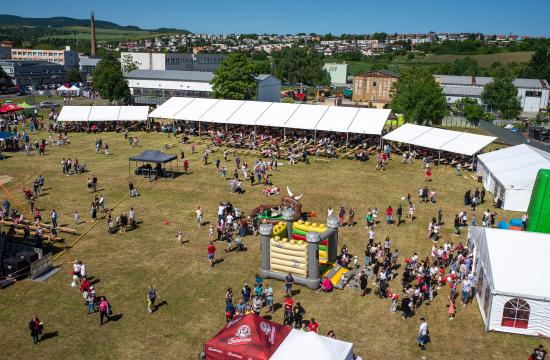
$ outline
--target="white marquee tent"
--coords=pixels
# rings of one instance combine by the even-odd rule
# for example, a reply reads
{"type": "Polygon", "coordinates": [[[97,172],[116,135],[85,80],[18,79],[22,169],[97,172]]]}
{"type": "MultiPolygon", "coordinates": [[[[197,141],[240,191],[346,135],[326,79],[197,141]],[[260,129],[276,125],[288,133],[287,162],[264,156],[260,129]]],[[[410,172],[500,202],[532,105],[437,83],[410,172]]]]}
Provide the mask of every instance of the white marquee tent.
{"type": "Polygon", "coordinates": [[[477,227],[471,227],[469,243],[473,248],[474,258],[474,272],[477,277],[476,295],[478,304],[485,326],[485,331],[497,331],[537,336],[550,336],[550,283],[547,278],[547,273],[550,266],[550,235],[541,233],[497,229],[477,227]]]}
{"type": "Polygon", "coordinates": [[[473,134],[449,130],[406,123],[383,137],[386,140],[415,145],[440,151],[455,153],[463,155],[472,156],[497,139],[496,137],[473,134]]]}
{"type": "Polygon", "coordinates": [[[304,359],[327,360],[353,360],[353,344],[351,343],[319,335],[312,332],[303,332],[293,329],[292,330],[270,358],[270,360],[304,359]]]}
{"type": "Polygon", "coordinates": [[[59,115],[57,121],[66,122],[85,122],[122,121],[147,121],[148,119],[149,106],[63,106],[59,115]]]}
{"type": "Polygon", "coordinates": [[[214,123],[287,128],[320,131],[326,131],[380,135],[391,112],[389,109],[372,109],[349,107],[302,104],[293,104],[232,100],[224,100],[197,98],[173,97],[160,106],[150,114],[150,118],[156,118],[214,123]]]}
{"type": "Polygon", "coordinates": [[[539,170],[543,168],[550,168],[550,153],[535,148],[525,144],[522,144],[484,154],[478,156],[477,163],[477,171],[478,175],[482,176],[484,186],[496,198],[502,198],[505,210],[520,211],[527,211],[529,204],[533,187],[539,170]]]}

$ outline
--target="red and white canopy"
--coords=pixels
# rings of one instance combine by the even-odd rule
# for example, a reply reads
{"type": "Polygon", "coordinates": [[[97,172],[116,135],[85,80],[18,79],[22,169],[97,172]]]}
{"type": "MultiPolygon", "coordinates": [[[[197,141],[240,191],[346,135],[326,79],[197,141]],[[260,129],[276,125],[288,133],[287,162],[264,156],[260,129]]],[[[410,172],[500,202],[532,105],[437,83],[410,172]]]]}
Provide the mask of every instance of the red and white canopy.
{"type": "Polygon", "coordinates": [[[313,359],[318,360],[353,360],[353,344],[308,332],[303,332],[264,319],[254,314],[250,314],[237,318],[230,322],[216,335],[205,344],[206,360],[238,359],[251,360],[313,359]]]}

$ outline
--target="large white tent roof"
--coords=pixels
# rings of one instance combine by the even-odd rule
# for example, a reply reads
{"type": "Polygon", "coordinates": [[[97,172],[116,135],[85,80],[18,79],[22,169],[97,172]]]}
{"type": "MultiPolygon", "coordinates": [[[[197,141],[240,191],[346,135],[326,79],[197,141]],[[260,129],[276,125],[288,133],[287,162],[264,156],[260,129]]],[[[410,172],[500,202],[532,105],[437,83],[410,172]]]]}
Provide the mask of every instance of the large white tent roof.
{"type": "Polygon", "coordinates": [[[361,108],[353,120],[348,129],[348,132],[352,133],[356,133],[376,135],[381,134],[384,127],[390,115],[391,111],[390,109],[381,109],[361,108]]]}
{"type": "Polygon", "coordinates": [[[61,111],[56,121],[74,121],[79,122],[84,121],[88,121],[88,118],[91,111],[91,106],[64,106],[61,111]]]}
{"type": "Polygon", "coordinates": [[[148,118],[149,106],[63,106],[57,120],[62,122],[113,121],[147,121],[148,118]]]}
{"type": "Polygon", "coordinates": [[[251,125],[325,131],[346,132],[380,135],[391,112],[389,109],[369,109],[354,107],[340,107],[320,105],[279,103],[232,100],[222,100],[198,98],[173,97],[160,106],[149,115],[153,118],[159,118],[228,124],[251,125]]]}
{"type": "Polygon", "coordinates": [[[550,268],[550,235],[541,233],[484,228],[493,282],[494,291],[498,293],[550,300],[550,283],[547,278],[547,274],[545,270],[550,268]]]}
{"type": "Polygon", "coordinates": [[[150,113],[149,116],[153,118],[169,118],[173,119],[176,114],[180,111],[192,101],[195,100],[192,98],[172,97],[165,102],[159,107],[150,113]]]}
{"type": "Polygon", "coordinates": [[[313,332],[303,332],[293,329],[288,335],[270,358],[270,360],[304,359],[327,360],[353,360],[353,351],[352,353],[353,344],[351,343],[319,335],[313,332]]]}
{"type": "Polygon", "coordinates": [[[323,106],[304,104],[306,105],[300,105],[296,111],[292,115],[283,125],[287,128],[292,128],[299,129],[312,130],[317,128],[317,124],[326,112],[328,110],[328,106],[323,106]]]}
{"type": "Polygon", "coordinates": [[[474,134],[418,125],[407,123],[386,135],[384,137],[385,140],[400,142],[438,150],[472,156],[497,139],[496,137],[474,134]]]}
{"type": "Polygon", "coordinates": [[[539,170],[543,168],[550,168],[550,153],[535,148],[525,144],[518,145],[499,150],[484,154],[478,156],[478,161],[482,163],[485,167],[503,186],[526,189],[532,189],[539,170]]]}

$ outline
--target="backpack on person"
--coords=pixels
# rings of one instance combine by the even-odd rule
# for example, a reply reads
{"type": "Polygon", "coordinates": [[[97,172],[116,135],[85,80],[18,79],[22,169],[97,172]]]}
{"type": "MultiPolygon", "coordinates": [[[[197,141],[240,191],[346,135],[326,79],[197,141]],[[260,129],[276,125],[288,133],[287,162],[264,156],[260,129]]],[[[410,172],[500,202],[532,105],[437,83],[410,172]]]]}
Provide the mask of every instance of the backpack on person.
{"type": "Polygon", "coordinates": [[[108,303],[107,308],[107,314],[108,316],[112,316],[112,307],[110,303],[108,303]]]}

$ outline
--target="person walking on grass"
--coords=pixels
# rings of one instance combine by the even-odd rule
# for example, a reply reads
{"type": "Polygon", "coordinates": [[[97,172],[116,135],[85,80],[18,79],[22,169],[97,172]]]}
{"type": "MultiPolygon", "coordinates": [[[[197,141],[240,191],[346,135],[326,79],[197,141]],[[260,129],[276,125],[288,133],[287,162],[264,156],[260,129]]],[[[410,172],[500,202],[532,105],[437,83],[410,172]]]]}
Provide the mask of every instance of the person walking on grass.
{"type": "Polygon", "coordinates": [[[212,241],[209,241],[209,244],[207,248],[208,256],[208,260],[212,268],[214,265],[214,261],[215,251],[216,249],[212,241]]]}
{"type": "Polygon", "coordinates": [[[196,214],[199,230],[201,228],[203,221],[203,211],[201,207],[199,206],[195,212],[196,214]]]}
{"type": "Polygon", "coordinates": [[[80,216],[77,209],[76,211],[75,209],[73,216],[74,224],[77,225],[79,224],[80,220],[80,216]]]}
{"type": "Polygon", "coordinates": [[[104,319],[106,318],[108,323],[108,321],[110,321],[111,306],[105,297],[103,296],[100,301],[99,305],[100,321],[100,325],[101,327],[104,323],[104,319]]]}
{"type": "Polygon", "coordinates": [[[52,226],[53,228],[57,228],[57,221],[58,217],[57,213],[55,209],[53,209],[51,214],[51,218],[52,226]]]}
{"type": "Polygon", "coordinates": [[[421,318],[419,328],[417,342],[421,350],[426,350],[425,346],[429,341],[429,335],[428,324],[425,319],[426,318],[421,318]]]}
{"type": "Polygon", "coordinates": [[[149,289],[147,294],[148,306],[148,310],[151,315],[157,308],[155,304],[156,299],[158,295],[158,291],[151,285],[149,289]]]}
{"type": "Polygon", "coordinates": [[[42,334],[43,326],[43,324],[35,314],[34,313],[31,320],[28,325],[29,331],[30,331],[33,342],[35,344],[40,341],[40,334],[42,334]]]}
{"type": "Polygon", "coordinates": [[[188,174],[189,166],[189,162],[186,158],[186,160],[184,160],[183,165],[184,169],[184,173],[187,175],[188,174]]]}

